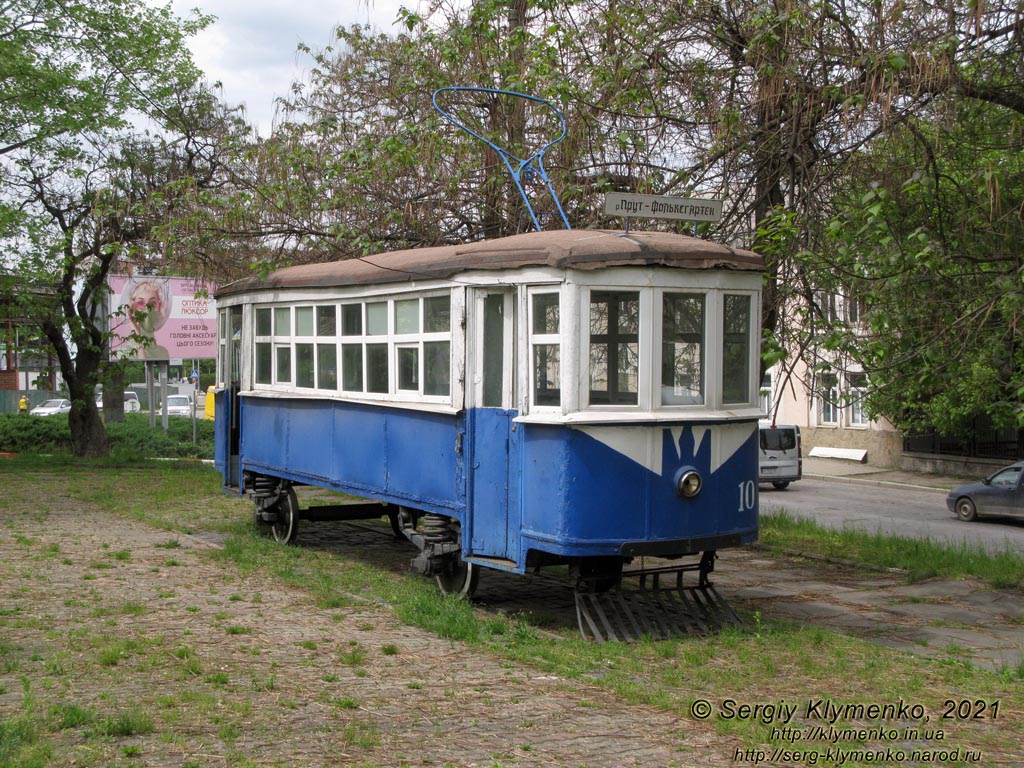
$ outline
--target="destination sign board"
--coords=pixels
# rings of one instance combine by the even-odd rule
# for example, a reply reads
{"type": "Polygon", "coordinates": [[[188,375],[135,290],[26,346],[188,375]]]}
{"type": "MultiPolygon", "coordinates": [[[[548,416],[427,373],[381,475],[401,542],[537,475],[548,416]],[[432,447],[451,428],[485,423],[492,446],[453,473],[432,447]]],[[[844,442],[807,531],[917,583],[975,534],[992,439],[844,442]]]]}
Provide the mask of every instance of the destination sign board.
{"type": "Polygon", "coordinates": [[[612,216],[641,217],[695,221],[716,222],[721,221],[723,204],[721,200],[648,195],[628,193],[610,193],[606,195],[605,213],[612,216]]]}

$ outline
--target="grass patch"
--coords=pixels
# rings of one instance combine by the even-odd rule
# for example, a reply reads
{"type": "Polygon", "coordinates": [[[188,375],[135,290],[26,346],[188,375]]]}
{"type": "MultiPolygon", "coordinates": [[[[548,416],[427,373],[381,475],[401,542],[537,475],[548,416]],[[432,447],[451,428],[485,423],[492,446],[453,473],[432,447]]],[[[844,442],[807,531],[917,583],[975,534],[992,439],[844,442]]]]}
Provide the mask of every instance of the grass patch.
{"type": "Polygon", "coordinates": [[[874,567],[905,569],[912,582],[934,577],[957,579],[967,577],[980,578],[996,588],[1012,588],[1024,585],[1024,557],[1009,549],[993,555],[979,546],[966,543],[952,544],[925,539],[871,534],[850,529],[842,530],[828,529],[809,519],[782,511],[761,515],[760,544],[772,551],[798,553],[842,560],[874,567]]]}
{"type": "Polygon", "coordinates": [[[155,731],[155,725],[151,715],[142,711],[134,709],[121,712],[116,715],[108,717],[98,721],[96,730],[99,735],[118,738],[149,734],[155,731]]]}
{"type": "Polygon", "coordinates": [[[39,725],[29,714],[23,714],[13,717],[0,719],[0,765],[16,768],[47,765],[44,761],[49,754],[45,744],[40,743],[39,725]]]}
{"type": "Polygon", "coordinates": [[[76,704],[58,704],[51,707],[50,714],[52,727],[58,730],[67,730],[91,725],[96,719],[96,715],[93,710],[76,704]]]}

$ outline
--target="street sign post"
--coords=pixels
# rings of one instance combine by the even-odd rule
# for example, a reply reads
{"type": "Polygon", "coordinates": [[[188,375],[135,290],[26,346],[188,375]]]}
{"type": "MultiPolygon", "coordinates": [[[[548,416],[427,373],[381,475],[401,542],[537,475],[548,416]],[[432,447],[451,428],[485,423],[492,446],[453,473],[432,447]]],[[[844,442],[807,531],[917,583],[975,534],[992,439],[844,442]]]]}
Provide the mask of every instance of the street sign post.
{"type": "Polygon", "coordinates": [[[629,218],[640,217],[709,222],[721,221],[723,205],[721,200],[635,194],[631,193],[610,193],[606,195],[605,213],[614,216],[623,216],[629,218]]]}

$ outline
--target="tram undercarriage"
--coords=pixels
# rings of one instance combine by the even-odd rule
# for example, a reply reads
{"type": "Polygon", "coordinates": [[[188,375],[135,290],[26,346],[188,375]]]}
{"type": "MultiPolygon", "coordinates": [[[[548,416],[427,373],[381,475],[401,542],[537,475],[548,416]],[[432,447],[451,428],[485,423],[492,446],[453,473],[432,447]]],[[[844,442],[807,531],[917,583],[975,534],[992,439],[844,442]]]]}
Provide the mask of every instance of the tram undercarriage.
{"type": "MultiPolygon", "coordinates": [[[[712,550],[703,552],[698,562],[633,567],[634,557],[559,557],[533,551],[527,559],[527,569],[538,573],[543,566],[568,565],[568,581],[573,586],[578,627],[583,638],[597,642],[660,639],[711,632],[724,626],[741,626],[741,620],[716,590],[710,579],[717,553],[712,550]]],[[[270,535],[281,544],[294,544],[301,521],[336,521],[378,519],[387,515],[395,535],[411,542],[420,551],[410,562],[412,570],[426,577],[433,577],[442,593],[470,599],[477,589],[482,567],[461,557],[462,543],[459,521],[451,517],[378,502],[360,502],[300,507],[293,482],[264,475],[250,475],[246,483],[255,504],[254,523],[269,528],[270,535]]]]}

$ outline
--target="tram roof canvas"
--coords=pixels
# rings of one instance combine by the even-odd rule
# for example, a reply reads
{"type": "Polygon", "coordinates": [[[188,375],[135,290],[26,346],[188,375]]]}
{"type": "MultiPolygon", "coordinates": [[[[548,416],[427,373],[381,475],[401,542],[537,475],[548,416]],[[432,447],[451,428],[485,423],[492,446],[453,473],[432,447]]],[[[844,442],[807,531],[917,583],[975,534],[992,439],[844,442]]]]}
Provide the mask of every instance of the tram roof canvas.
{"type": "Polygon", "coordinates": [[[216,297],[263,289],[363,285],[430,279],[446,279],[463,272],[483,270],[507,270],[534,267],[586,270],[613,267],[659,266],[697,270],[718,269],[745,271],[764,271],[763,259],[756,253],[678,234],[659,232],[625,232],[606,230],[559,230],[529,233],[465,244],[387,252],[364,258],[289,267],[278,270],[263,278],[247,278],[222,287],[216,297]]]}

